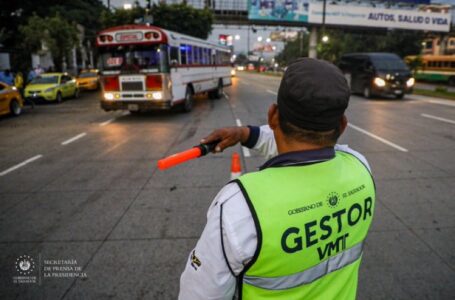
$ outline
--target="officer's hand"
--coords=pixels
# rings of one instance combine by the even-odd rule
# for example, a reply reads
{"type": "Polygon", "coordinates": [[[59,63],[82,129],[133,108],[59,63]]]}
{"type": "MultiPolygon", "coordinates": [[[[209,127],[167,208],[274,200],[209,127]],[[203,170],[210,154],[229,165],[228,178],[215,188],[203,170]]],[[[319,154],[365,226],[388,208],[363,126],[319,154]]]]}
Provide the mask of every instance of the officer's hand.
{"type": "Polygon", "coordinates": [[[225,128],[217,129],[212,132],[208,136],[201,140],[201,143],[208,143],[220,140],[220,141],[216,146],[214,152],[222,152],[226,148],[234,145],[240,142],[242,143],[246,142],[249,136],[249,131],[250,131],[248,127],[227,127],[225,128]]]}

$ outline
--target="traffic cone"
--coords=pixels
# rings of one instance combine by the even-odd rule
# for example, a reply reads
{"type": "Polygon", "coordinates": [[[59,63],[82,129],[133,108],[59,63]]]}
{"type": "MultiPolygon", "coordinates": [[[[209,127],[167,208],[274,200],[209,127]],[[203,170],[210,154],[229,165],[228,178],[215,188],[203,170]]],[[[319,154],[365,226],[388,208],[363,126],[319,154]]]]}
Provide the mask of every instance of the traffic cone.
{"type": "Polygon", "coordinates": [[[231,167],[231,180],[233,180],[240,176],[242,174],[241,169],[240,157],[238,153],[236,152],[234,152],[232,156],[231,167]]]}

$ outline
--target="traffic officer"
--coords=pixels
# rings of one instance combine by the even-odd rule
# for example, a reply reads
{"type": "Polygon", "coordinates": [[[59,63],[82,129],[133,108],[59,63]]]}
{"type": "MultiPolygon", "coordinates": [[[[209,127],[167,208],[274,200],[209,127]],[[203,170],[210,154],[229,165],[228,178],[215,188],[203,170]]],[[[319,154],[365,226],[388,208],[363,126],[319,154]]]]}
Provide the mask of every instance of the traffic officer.
{"type": "Polygon", "coordinates": [[[236,296],[240,299],[355,299],[360,264],[365,240],[371,223],[375,205],[375,189],[369,166],[364,157],[345,145],[336,145],[337,140],[348,124],[344,112],[348,105],[350,91],[342,72],[333,65],[325,61],[303,58],[288,66],[280,85],[277,103],[271,106],[268,113],[268,126],[225,128],[212,132],[203,142],[208,142],[220,139],[216,152],[239,142],[262,153],[271,158],[256,172],[249,173],[226,185],[215,198],[208,211],[206,226],[194,250],[190,253],[187,265],[181,277],[179,299],[231,299],[236,296]]]}

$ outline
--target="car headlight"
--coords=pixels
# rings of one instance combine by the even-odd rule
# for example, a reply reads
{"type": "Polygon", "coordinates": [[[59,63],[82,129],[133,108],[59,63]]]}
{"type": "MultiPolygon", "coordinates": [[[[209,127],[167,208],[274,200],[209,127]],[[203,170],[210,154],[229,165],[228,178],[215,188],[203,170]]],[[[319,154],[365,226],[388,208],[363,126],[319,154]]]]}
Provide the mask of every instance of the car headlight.
{"type": "Polygon", "coordinates": [[[407,87],[412,87],[415,83],[415,79],[411,77],[412,78],[409,78],[406,82],[407,87]]]}
{"type": "Polygon", "coordinates": [[[384,87],[386,84],[385,80],[379,77],[376,77],[373,82],[374,82],[374,84],[378,87],[384,87]]]}
{"type": "Polygon", "coordinates": [[[49,88],[44,91],[45,93],[49,93],[53,92],[55,88],[49,88]]]}
{"type": "Polygon", "coordinates": [[[112,93],[104,93],[104,96],[105,100],[110,100],[108,101],[114,100],[114,94],[112,93]]]}
{"type": "Polygon", "coordinates": [[[162,98],[162,92],[153,92],[152,94],[153,98],[157,100],[161,100],[162,98]]]}

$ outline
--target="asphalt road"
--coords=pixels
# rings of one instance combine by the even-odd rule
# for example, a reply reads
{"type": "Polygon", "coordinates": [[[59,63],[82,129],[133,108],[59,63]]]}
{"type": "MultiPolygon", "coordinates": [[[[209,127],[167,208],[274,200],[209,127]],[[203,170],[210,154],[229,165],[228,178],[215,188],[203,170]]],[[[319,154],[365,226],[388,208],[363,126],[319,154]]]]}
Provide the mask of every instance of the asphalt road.
{"type": "MultiPolygon", "coordinates": [[[[219,155],[211,155],[164,172],[158,171],[155,166],[157,159],[192,146],[216,127],[244,124],[265,124],[267,108],[276,98],[280,78],[240,73],[230,88],[225,89],[226,98],[214,101],[199,98],[192,113],[158,112],[136,115],[121,112],[107,113],[100,110],[96,93],[86,93],[80,99],[68,101],[60,105],[41,105],[18,118],[2,117],[0,124],[0,299],[175,299],[178,293],[179,279],[188,255],[204,226],[208,207],[219,189],[230,179],[230,157],[233,151],[241,152],[244,172],[255,170],[265,160],[253,152],[244,151],[240,146],[219,155]],[[17,271],[16,260],[27,254],[36,265],[30,274],[23,275],[17,271]],[[21,276],[36,278],[36,283],[12,283],[21,276]]],[[[455,102],[427,98],[420,96],[407,96],[405,100],[383,99],[367,100],[353,95],[348,113],[350,126],[340,141],[363,153],[371,164],[376,181],[378,199],[374,222],[367,241],[360,276],[358,299],[453,299],[455,295],[455,150],[455,102]]]]}

